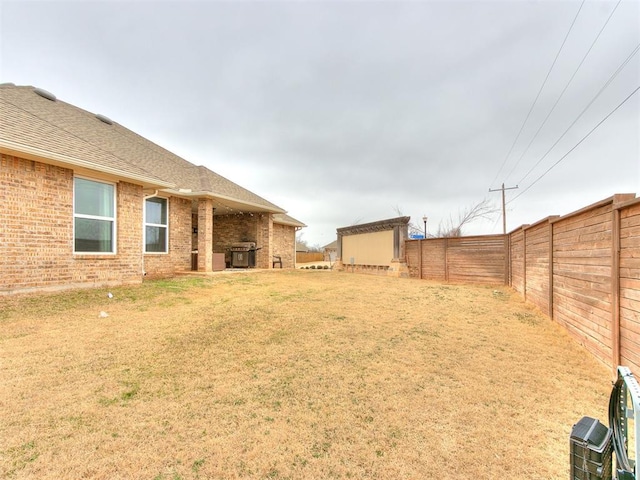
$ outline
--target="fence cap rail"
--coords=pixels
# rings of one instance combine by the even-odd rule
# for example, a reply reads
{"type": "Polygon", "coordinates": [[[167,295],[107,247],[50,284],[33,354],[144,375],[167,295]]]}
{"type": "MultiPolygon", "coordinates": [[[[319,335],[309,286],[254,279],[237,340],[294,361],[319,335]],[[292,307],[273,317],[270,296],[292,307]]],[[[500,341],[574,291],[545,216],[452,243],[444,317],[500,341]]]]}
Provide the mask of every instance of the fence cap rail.
{"type": "Polygon", "coordinates": [[[635,199],[635,194],[631,193],[627,193],[623,194],[616,194],[612,196],[582,208],[578,210],[559,217],[551,221],[551,223],[555,223],[564,219],[584,213],[597,208],[611,204],[616,208],[621,204],[635,199]]]}
{"type": "Polygon", "coordinates": [[[447,240],[458,240],[481,239],[502,239],[509,236],[509,233],[505,234],[501,234],[473,235],[466,235],[454,237],[431,237],[424,239],[406,239],[406,242],[420,242],[418,241],[429,242],[447,240]]]}
{"type": "Polygon", "coordinates": [[[523,230],[528,230],[539,226],[542,224],[547,223],[551,223],[555,221],[560,218],[562,218],[558,215],[552,215],[547,217],[532,224],[523,225],[523,230]]]}
{"type": "Polygon", "coordinates": [[[614,204],[614,209],[620,210],[640,203],[640,197],[636,198],[635,198],[625,201],[621,202],[623,203],[614,204]]]}

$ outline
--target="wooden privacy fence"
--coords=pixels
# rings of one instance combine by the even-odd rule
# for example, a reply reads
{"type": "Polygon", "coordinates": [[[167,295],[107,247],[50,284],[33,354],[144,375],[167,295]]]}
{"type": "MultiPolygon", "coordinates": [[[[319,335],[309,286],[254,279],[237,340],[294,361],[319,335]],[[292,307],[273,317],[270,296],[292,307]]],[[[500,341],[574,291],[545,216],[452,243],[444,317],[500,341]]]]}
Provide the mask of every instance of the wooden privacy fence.
{"type": "Polygon", "coordinates": [[[324,254],[321,252],[296,252],[296,263],[301,263],[318,262],[324,260],[324,254]]]}
{"type": "Polygon", "coordinates": [[[506,284],[508,280],[509,265],[508,260],[508,235],[457,237],[420,240],[410,240],[406,242],[405,250],[410,276],[417,278],[465,283],[486,284],[506,284]]]}
{"type": "Polygon", "coordinates": [[[457,282],[510,285],[543,312],[561,325],[590,352],[615,370],[618,364],[628,365],[635,373],[640,373],[640,200],[632,194],[619,194],[562,217],[549,217],[534,224],[522,226],[505,236],[470,237],[407,241],[407,261],[411,277],[457,282]]]}

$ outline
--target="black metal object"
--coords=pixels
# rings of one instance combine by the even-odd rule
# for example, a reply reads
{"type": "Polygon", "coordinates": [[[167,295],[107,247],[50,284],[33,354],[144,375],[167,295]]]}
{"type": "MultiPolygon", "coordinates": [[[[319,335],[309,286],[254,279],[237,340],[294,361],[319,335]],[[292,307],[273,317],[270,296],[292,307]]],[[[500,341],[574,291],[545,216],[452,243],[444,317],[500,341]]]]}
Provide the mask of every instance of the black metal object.
{"type": "Polygon", "coordinates": [[[256,263],[256,246],[255,242],[239,242],[231,245],[230,249],[232,258],[231,259],[231,268],[254,268],[256,263]]]}
{"type": "Polygon", "coordinates": [[[588,417],[584,417],[573,426],[570,438],[570,456],[571,480],[612,480],[612,430],[595,419],[588,417]]]}
{"type": "Polygon", "coordinates": [[[636,471],[639,449],[639,426],[637,420],[637,412],[640,412],[640,385],[629,368],[624,366],[618,366],[618,376],[611,393],[609,404],[609,422],[612,432],[612,440],[615,463],[615,480],[636,480],[636,471]]]}

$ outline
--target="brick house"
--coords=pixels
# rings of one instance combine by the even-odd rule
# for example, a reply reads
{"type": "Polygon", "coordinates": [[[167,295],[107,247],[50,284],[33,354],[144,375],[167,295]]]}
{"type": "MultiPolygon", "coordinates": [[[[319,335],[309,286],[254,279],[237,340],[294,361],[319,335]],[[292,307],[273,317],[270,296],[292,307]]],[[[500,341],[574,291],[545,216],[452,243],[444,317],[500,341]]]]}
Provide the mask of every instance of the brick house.
{"type": "Polygon", "coordinates": [[[332,263],[337,260],[337,240],[334,241],[326,245],[322,248],[324,261],[328,261],[332,263]]]}
{"type": "Polygon", "coordinates": [[[215,259],[225,255],[233,242],[254,241],[259,249],[256,253],[256,268],[271,268],[274,255],[281,256],[283,268],[295,267],[295,231],[305,225],[287,215],[283,209],[206,168],[192,164],[104,116],[91,113],[59,100],[49,92],[31,87],[3,83],[0,87],[0,294],[141,282],[144,277],[165,277],[191,270],[206,272],[213,270],[215,259]]]}

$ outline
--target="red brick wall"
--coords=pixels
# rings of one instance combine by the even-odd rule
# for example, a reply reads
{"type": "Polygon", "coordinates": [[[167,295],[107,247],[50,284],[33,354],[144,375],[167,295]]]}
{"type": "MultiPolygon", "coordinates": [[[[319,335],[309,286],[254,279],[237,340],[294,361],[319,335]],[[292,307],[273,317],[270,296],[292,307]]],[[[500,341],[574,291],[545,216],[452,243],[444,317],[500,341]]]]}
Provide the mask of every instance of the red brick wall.
{"type": "Polygon", "coordinates": [[[231,214],[229,215],[214,215],[213,238],[213,249],[214,253],[224,253],[227,262],[230,262],[231,256],[228,249],[232,243],[248,241],[257,242],[257,216],[248,214],[231,214]]]}
{"type": "Polygon", "coordinates": [[[273,224],[273,255],[281,256],[283,265],[283,268],[295,268],[295,227],[278,224],[273,224]]]}
{"type": "Polygon", "coordinates": [[[256,242],[257,230],[256,216],[247,214],[232,214],[230,215],[214,215],[214,252],[219,253],[224,253],[229,246],[233,243],[244,241],[249,241],[256,242]]]}
{"type": "Polygon", "coordinates": [[[147,278],[165,277],[174,275],[177,273],[191,270],[192,230],[192,201],[185,199],[174,197],[169,197],[169,252],[157,254],[145,254],[144,259],[144,270],[147,274],[147,278]]]}
{"type": "Polygon", "coordinates": [[[72,225],[73,205],[73,180],[72,171],[10,156],[0,155],[0,291],[19,290],[39,286],[47,286],[72,281],[72,267],[73,229],[72,225]],[[59,255],[66,255],[66,260],[59,259],[59,255]]]}
{"type": "MultiPolygon", "coordinates": [[[[143,219],[142,210],[142,187],[124,182],[119,182],[116,187],[117,223],[117,253],[113,255],[102,255],[72,254],[72,285],[87,285],[94,286],[125,283],[139,283],[142,278],[142,223],[143,219]]],[[[71,213],[68,222],[73,222],[71,213]]],[[[68,256],[64,254],[62,258],[68,256]]]]}
{"type": "Polygon", "coordinates": [[[271,214],[248,213],[246,214],[217,215],[214,217],[213,238],[214,245],[213,252],[218,253],[225,253],[227,262],[231,259],[228,249],[232,243],[249,241],[255,242],[259,249],[256,254],[256,268],[272,268],[272,255],[277,254],[274,249],[274,226],[271,214]]]}
{"type": "Polygon", "coordinates": [[[197,202],[198,232],[198,245],[197,270],[201,272],[208,272],[212,271],[213,257],[213,217],[214,209],[212,200],[207,198],[199,198],[197,202]]]}
{"type": "Polygon", "coordinates": [[[85,255],[73,253],[73,170],[67,169],[2,154],[0,158],[0,294],[41,290],[54,290],[78,287],[140,282],[142,278],[142,187],[124,182],[117,183],[117,255],[85,255]]]}
{"type": "Polygon", "coordinates": [[[257,251],[256,258],[256,267],[259,268],[267,269],[272,267],[273,243],[273,218],[271,214],[257,214],[257,219],[258,233],[257,246],[261,249],[257,251]]]}

